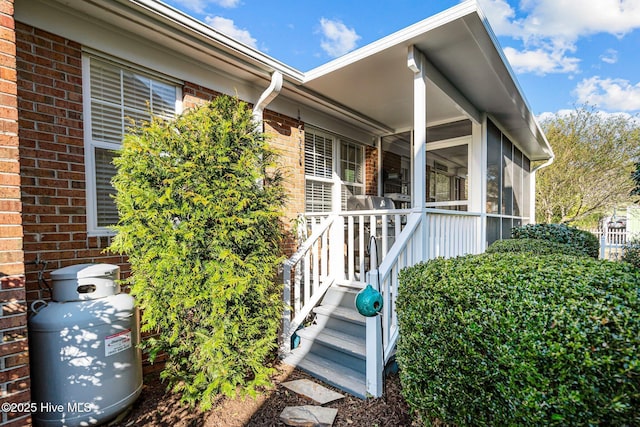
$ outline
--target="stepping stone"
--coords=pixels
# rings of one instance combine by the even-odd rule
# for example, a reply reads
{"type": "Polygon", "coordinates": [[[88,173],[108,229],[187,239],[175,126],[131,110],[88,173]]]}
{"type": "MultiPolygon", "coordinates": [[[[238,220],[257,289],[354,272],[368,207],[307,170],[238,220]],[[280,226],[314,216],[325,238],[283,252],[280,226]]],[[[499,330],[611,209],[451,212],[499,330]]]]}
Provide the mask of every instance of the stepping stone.
{"type": "Polygon", "coordinates": [[[339,409],[318,406],[304,405],[306,406],[286,407],[280,415],[280,419],[288,426],[317,427],[331,427],[337,415],[339,409]]]}
{"type": "Polygon", "coordinates": [[[282,384],[283,386],[299,394],[307,397],[322,405],[326,403],[346,397],[344,395],[331,390],[321,385],[307,379],[302,379],[283,383],[282,384]]]}

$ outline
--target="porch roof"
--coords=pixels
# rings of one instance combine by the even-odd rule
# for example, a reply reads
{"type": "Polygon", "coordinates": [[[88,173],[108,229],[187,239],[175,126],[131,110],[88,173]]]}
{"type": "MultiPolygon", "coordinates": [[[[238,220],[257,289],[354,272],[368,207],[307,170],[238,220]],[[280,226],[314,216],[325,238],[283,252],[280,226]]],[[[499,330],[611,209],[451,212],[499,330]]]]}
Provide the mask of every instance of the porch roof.
{"type": "MultiPolygon", "coordinates": [[[[51,19],[49,14],[54,11],[91,20],[98,18],[95,25],[116,27],[212,66],[254,86],[258,94],[269,83],[271,74],[276,71],[284,75],[283,95],[296,102],[307,104],[379,135],[409,130],[413,124],[413,74],[407,67],[407,48],[414,44],[431,63],[427,74],[427,121],[429,125],[467,118],[478,119],[481,114],[488,114],[532,160],[546,160],[552,156],[552,150],[537,122],[476,0],[470,0],[370,44],[308,72],[302,72],[227,36],[183,13],[157,0],[88,0],[81,2],[30,0],[16,0],[16,18],[73,39],[86,41],[90,47],[97,37],[71,24],[67,25],[51,19]]],[[[164,72],[162,61],[157,61],[157,67],[164,72]]],[[[126,59],[129,51],[118,52],[126,59]]]]}
{"type": "Polygon", "coordinates": [[[303,86],[395,130],[411,129],[413,122],[413,74],[407,67],[408,46],[415,45],[433,65],[432,76],[427,70],[427,123],[431,125],[462,118],[472,118],[478,112],[491,116],[532,160],[546,160],[552,156],[552,150],[533,113],[486,19],[475,0],[470,0],[352,52],[306,73],[304,77],[303,86]]]}

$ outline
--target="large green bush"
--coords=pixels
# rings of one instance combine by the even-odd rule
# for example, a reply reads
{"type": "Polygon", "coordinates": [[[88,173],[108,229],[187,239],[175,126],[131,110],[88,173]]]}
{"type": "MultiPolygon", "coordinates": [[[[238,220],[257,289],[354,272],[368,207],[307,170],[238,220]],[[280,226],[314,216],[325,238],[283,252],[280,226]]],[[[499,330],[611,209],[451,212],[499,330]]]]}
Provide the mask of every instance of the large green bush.
{"type": "Polygon", "coordinates": [[[528,238],[553,241],[559,243],[567,244],[582,251],[587,255],[597,259],[599,256],[599,242],[596,236],[589,232],[562,224],[531,224],[518,227],[512,228],[512,237],[516,239],[528,238]]]}
{"type": "Polygon", "coordinates": [[[110,249],[128,255],[131,266],[131,291],[142,310],[142,330],[158,333],[143,343],[152,358],[163,352],[168,358],[162,375],[175,390],[182,393],[183,401],[208,409],[220,393],[232,396],[238,391],[254,395],[257,387],[269,384],[270,369],[267,363],[276,347],[278,326],[282,308],[281,291],[274,280],[276,267],[281,261],[279,246],[281,233],[279,222],[284,196],[280,175],[273,165],[274,153],[268,148],[264,134],[256,131],[251,112],[246,105],[234,98],[220,96],[210,103],[170,121],[156,120],[125,138],[122,150],[114,161],[118,171],[113,181],[117,193],[116,200],[120,216],[115,239],[110,249]]]}
{"type": "Polygon", "coordinates": [[[563,254],[577,256],[587,256],[583,251],[567,244],[559,243],[554,241],[535,239],[523,238],[525,239],[511,239],[499,240],[493,243],[487,248],[486,253],[517,253],[524,252],[536,255],[563,254]]]}
{"type": "Polygon", "coordinates": [[[416,410],[426,424],[435,419],[460,426],[640,425],[640,274],[628,264],[594,260],[588,257],[496,253],[450,259],[437,259],[401,271],[397,308],[401,333],[397,353],[404,396],[412,409],[416,410]]]}

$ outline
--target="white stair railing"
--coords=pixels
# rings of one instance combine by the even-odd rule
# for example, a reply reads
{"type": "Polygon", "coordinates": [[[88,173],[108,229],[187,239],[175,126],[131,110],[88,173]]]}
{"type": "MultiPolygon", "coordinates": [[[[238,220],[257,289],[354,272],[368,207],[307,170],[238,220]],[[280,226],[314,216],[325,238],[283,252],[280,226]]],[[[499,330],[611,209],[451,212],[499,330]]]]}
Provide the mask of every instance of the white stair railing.
{"type": "Polygon", "coordinates": [[[291,338],[297,329],[320,301],[323,296],[334,281],[330,271],[329,257],[330,241],[333,226],[340,222],[337,215],[331,215],[313,226],[311,235],[296,252],[293,256],[283,263],[283,294],[284,306],[282,322],[282,336],[281,351],[285,354],[291,352],[291,338]]]}
{"type": "Polygon", "coordinates": [[[380,319],[376,318],[367,322],[367,393],[375,397],[381,397],[384,368],[391,358],[399,333],[396,308],[395,304],[398,292],[398,274],[403,268],[412,266],[422,261],[439,257],[452,257],[466,254],[479,253],[482,239],[480,233],[480,215],[466,212],[430,209],[425,212],[416,212],[409,215],[404,228],[389,252],[377,269],[370,271],[368,275],[368,282],[382,293],[383,301],[383,308],[381,313],[381,332],[377,333],[380,323],[380,319]],[[368,339],[374,336],[378,339],[368,339]],[[371,331],[374,327],[376,332],[371,331]]]}
{"type": "Polygon", "coordinates": [[[370,263],[368,252],[368,248],[371,236],[375,236],[377,240],[377,248],[378,260],[384,259],[393,245],[398,239],[407,221],[410,210],[395,210],[362,210],[341,212],[339,216],[344,218],[345,228],[345,282],[364,285],[365,281],[365,272],[369,269],[370,263]]]}

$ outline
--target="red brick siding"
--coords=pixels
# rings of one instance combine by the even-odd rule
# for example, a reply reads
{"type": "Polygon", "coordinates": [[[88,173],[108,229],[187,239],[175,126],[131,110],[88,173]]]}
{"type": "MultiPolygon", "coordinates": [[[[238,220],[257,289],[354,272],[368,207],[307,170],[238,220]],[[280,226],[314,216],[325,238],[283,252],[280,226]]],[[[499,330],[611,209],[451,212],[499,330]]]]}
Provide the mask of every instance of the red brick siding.
{"type": "Polygon", "coordinates": [[[46,273],[68,265],[89,262],[102,262],[119,265],[124,276],[129,269],[126,257],[102,253],[109,244],[109,237],[87,237],[82,90],[81,46],[77,43],[21,23],[17,23],[17,57],[20,139],[20,149],[24,234],[24,251],[26,263],[27,300],[31,301],[39,298],[49,298],[48,292],[41,292],[37,280],[37,274],[42,265],[31,264],[37,260],[46,263],[46,273]]]}
{"type": "Polygon", "coordinates": [[[304,213],[305,209],[304,149],[304,124],[298,120],[266,109],[264,113],[264,131],[271,137],[270,142],[279,154],[280,168],[283,173],[285,189],[288,197],[284,212],[283,224],[285,229],[285,251],[287,255],[292,255],[298,247],[295,238],[295,220],[299,214],[304,213]]]}
{"type": "MultiPolygon", "coordinates": [[[[22,212],[20,185],[20,161],[18,127],[18,112],[15,35],[13,13],[13,0],[0,0],[0,306],[2,310],[0,314],[0,402],[22,403],[30,401],[29,382],[28,349],[26,328],[27,320],[25,294],[22,212]]],[[[29,414],[1,412],[0,417],[0,426],[15,426],[30,423],[29,414]]]]}
{"type": "MultiPolygon", "coordinates": [[[[285,240],[285,252],[290,255],[296,250],[295,241],[291,238],[292,232],[292,220],[296,218],[298,214],[304,212],[304,142],[304,132],[302,122],[293,118],[266,109],[264,113],[264,130],[270,137],[270,144],[279,152],[280,166],[285,178],[285,187],[288,197],[283,220],[286,235],[285,240]]],[[[183,104],[185,109],[194,107],[212,99],[219,95],[219,93],[197,85],[186,83],[183,89],[183,104]]]]}

